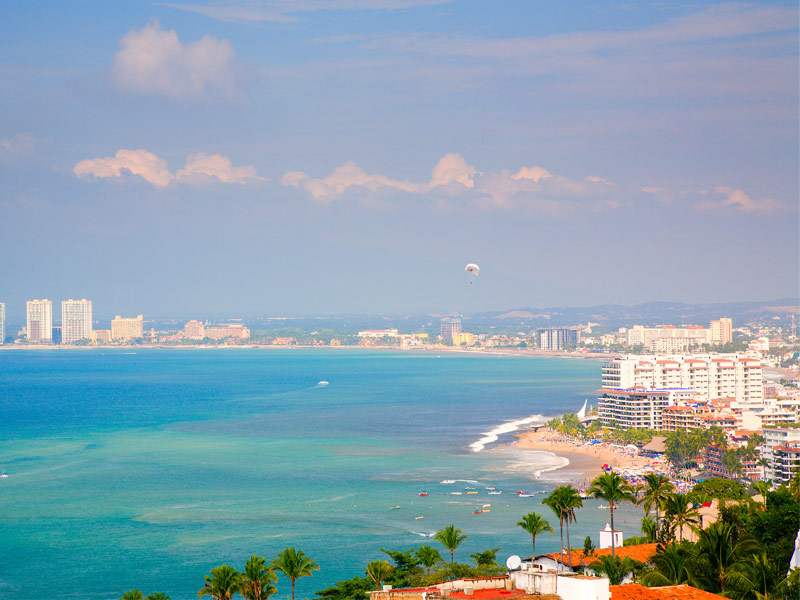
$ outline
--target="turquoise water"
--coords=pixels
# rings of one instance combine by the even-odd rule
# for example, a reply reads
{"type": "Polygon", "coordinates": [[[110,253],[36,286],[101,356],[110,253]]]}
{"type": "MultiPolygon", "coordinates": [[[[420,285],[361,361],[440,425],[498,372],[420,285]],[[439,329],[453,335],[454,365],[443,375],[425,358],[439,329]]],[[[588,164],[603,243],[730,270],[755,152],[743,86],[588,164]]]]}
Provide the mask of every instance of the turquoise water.
{"type": "MultiPolygon", "coordinates": [[[[517,498],[514,491],[548,489],[576,475],[567,469],[548,473],[560,460],[546,453],[513,451],[500,446],[509,436],[475,454],[468,446],[500,424],[532,415],[576,411],[599,384],[601,363],[593,360],[345,350],[144,350],[0,351],[0,468],[10,475],[0,481],[0,599],[113,599],[132,587],[168,593],[175,600],[196,598],[206,572],[224,562],[240,567],[252,552],[271,558],[287,545],[304,549],[323,569],[297,582],[300,599],[341,579],[363,574],[365,562],[384,557],[379,548],[405,549],[432,542],[427,536],[452,522],[470,536],[457,554],[466,563],[469,553],[500,546],[500,556],[529,553],[530,540],[515,524],[526,511],[549,512],[536,498],[517,498]],[[480,492],[477,496],[451,495],[470,483],[442,484],[443,480],[471,480],[480,492]],[[488,485],[505,491],[502,496],[486,494],[488,485]],[[488,503],[491,513],[471,514],[488,503]]],[[[603,526],[608,513],[586,505],[572,534],[573,546],[603,526]]],[[[558,537],[546,536],[537,541],[537,551],[557,551],[558,537]]],[[[287,581],[279,581],[279,599],[291,592],[287,581]]]]}

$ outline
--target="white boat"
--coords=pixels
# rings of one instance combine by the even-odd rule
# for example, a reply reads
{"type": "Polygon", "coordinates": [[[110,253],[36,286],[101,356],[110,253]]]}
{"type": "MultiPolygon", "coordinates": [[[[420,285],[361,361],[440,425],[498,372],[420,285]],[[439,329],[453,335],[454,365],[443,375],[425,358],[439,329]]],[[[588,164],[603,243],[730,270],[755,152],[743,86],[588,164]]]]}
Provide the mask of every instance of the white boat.
{"type": "Polygon", "coordinates": [[[450,492],[450,495],[461,495],[464,493],[462,492],[450,492]]]}
{"type": "Polygon", "coordinates": [[[1,474],[0,472],[0,478],[7,478],[9,477],[7,473],[4,470],[1,474]]]}
{"type": "Polygon", "coordinates": [[[496,491],[489,491],[488,494],[491,495],[498,495],[502,494],[502,491],[498,491],[494,490],[496,491]]]}
{"type": "Polygon", "coordinates": [[[329,382],[327,381],[319,381],[317,385],[320,386],[325,386],[329,385],[329,382]]]}

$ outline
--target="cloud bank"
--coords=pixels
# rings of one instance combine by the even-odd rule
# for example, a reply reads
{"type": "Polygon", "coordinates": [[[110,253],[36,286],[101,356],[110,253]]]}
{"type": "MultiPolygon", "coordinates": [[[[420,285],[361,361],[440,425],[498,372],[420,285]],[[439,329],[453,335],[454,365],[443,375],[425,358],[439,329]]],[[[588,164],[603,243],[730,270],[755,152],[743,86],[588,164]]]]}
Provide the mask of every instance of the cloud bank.
{"type": "Polygon", "coordinates": [[[140,177],[157,188],[163,188],[173,183],[203,184],[216,182],[244,184],[253,181],[265,181],[256,172],[253,166],[235,167],[227,157],[217,154],[196,153],[189,156],[184,167],[173,175],[168,169],[166,161],[154,154],[143,149],[133,150],[121,149],[112,157],[85,159],[74,165],[73,172],[80,178],[121,178],[127,172],[140,177]]]}
{"type": "Polygon", "coordinates": [[[143,29],[130,31],[119,41],[120,49],[113,59],[112,70],[112,80],[119,89],[139,94],[165,97],[177,101],[200,101],[231,100],[242,96],[241,83],[242,68],[237,61],[232,44],[227,40],[207,35],[194,42],[183,44],[174,30],[168,31],[162,30],[157,20],[151,20],[143,29]]]}

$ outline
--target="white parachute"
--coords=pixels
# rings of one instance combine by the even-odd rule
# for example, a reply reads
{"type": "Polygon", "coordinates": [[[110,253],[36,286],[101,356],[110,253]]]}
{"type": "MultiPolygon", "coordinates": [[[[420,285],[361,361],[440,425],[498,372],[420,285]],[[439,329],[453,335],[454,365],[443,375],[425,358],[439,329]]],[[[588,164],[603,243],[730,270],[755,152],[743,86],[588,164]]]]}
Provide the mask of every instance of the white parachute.
{"type": "MultiPolygon", "coordinates": [[[[480,271],[480,267],[476,264],[470,263],[465,266],[465,272],[475,277],[479,275],[480,271]]],[[[472,281],[470,279],[470,285],[472,285],[472,281]]]]}

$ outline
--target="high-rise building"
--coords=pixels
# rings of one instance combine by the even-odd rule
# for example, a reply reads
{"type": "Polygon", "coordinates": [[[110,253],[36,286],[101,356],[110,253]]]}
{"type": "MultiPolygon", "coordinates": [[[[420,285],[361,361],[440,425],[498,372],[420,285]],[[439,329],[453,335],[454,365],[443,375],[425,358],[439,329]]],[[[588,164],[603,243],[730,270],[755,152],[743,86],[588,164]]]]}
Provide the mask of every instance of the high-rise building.
{"type": "Polygon", "coordinates": [[[191,320],[186,323],[184,330],[184,334],[185,338],[190,339],[203,339],[205,336],[204,329],[204,325],[201,321],[197,320],[191,320]]]}
{"type": "Polygon", "coordinates": [[[70,300],[62,301],[62,332],[61,343],[66,344],[70,344],[82,340],[90,340],[92,329],[92,304],[91,300],[70,300]]]}
{"type": "Polygon", "coordinates": [[[440,334],[443,339],[448,339],[452,340],[461,333],[461,318],[457,317],[445,317],[441,319],[440,328],[440,334]]]}
{"type": "Polygon", "coordinates": [[[715,321],[711,321],[710,326],[710,339],[712,344],[724,344],[732,342],[732,319],[728,318],[722,318],[715,321]]]}
{"type": "Polygon", "coordinates": [[[52,301],[45,299],[40,300],[35,299],[26,303],[27,311],[27,323],[26,328],[28,343],[48,343],[52,342],[52,301]]]}
{"type": "Polygon", "coordinates": [[[124,318],[118,315],[111,321],[111,339],[114,341],[123,341],[135,339],[143,337],[143,315],[139,315],[135,318],[124,318]]]}
{"type": "Polygon", "coordinates": [[[538,345],[540,350],[555,351],[559,351],[563,350],[568,346],[576,346],[579,339],[577,328],[548,328],[542,329],[537,332],[538,345]]]}
{"type": "Polygon", "coordinates": [[[0,303],[0,346],[5,342],[5,303],[0,303]]]}

